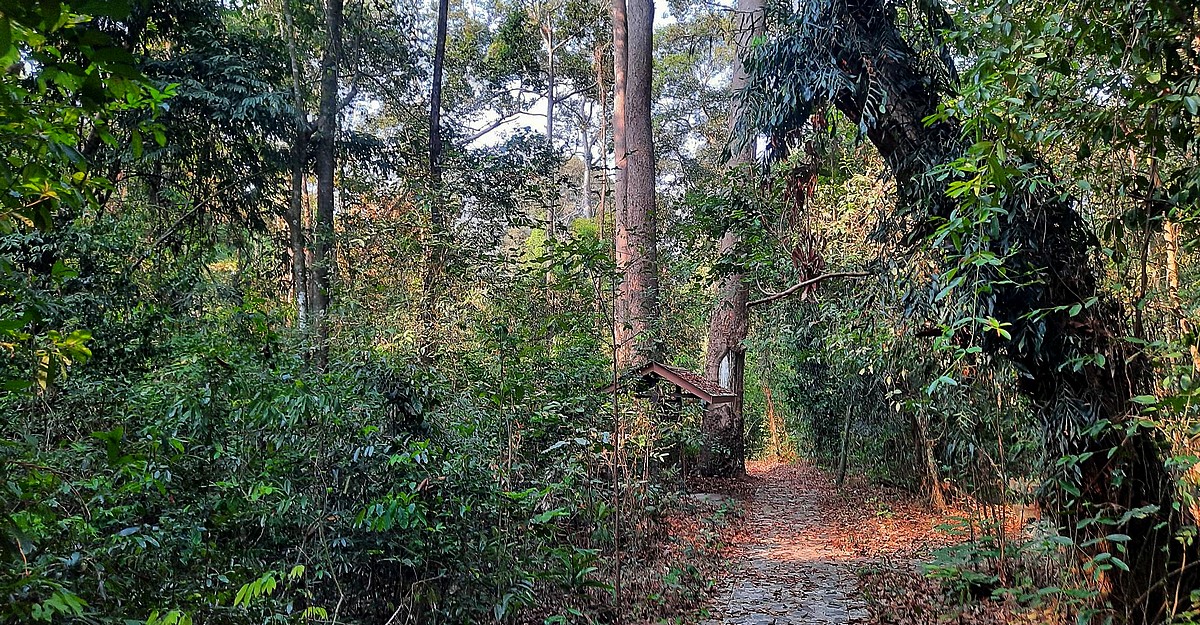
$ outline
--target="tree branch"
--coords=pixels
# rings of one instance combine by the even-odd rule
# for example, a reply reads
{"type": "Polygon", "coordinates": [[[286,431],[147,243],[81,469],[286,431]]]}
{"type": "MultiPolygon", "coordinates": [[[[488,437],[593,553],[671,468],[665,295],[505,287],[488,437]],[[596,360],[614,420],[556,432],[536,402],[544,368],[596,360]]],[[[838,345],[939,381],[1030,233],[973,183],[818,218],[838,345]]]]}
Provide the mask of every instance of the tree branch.
{"type": "MultiPolygon", "coordinates": [[[[465,137],[462,141],[463,145],[469,145],[499,127],[520,116],[545,117],[545,113],[535,113],[532,109],[544,95],[522,89],[520,95],[529,94],[539,97],[535,100],[515,111],[509,112],[480,129],[465,137]]],[[[570,98],[585,92],[587,87],[576,89],[570,92],[556,96],[554,101],[555,107],[570,98]]]]}
{"type": "Polygon", "coordinates": [[[763,297],[749,302],[747,306],[752,307],[770,303],[789,296],[804,288],[830,279],[839,278],[857,278],[868,277],[873,275],[867,272],[836,272],[832,273],[824,274],[813,278],[799,282],[784,290],[779,292],[767,294],[763,297]]]}

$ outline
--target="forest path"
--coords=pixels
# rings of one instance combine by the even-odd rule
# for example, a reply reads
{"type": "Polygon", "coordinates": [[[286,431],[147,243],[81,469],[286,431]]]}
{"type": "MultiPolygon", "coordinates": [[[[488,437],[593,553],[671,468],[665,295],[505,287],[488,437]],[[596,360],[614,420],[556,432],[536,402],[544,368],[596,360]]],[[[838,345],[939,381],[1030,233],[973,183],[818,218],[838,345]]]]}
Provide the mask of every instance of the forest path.
{"type": "MultiPolygon", "coordinates": [[[[845,539],[834,542],[833,534],[842,534],[845,524],[826,517],[822,504],[835,489],[829,476],[812,466],[768,463],[748,463],[748,473],[755,486],[732,560],[737,568],[731,572],[724,590],[712,606],[712,616],[701,625],[840,625],[861,622],[868,617],[865,603],[859,595],[857,578],[854,572],[857,558],[847,547],[845,539]]],[[[875,515],[869,509],[856,511],[869,519],[875,515]]],[[[870,522],[861,527],[866,532],[870,522]]]]}

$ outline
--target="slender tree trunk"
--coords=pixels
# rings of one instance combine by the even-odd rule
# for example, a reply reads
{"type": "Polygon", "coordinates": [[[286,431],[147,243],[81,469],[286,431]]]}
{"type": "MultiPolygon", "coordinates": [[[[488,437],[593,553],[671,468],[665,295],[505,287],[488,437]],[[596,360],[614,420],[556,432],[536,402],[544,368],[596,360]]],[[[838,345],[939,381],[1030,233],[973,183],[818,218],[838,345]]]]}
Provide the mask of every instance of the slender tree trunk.
{"type": "Polygon", "coordinates": [[[608,143],[608,129],[607,122],[609,114],[607,94],[607,87],[605,82],[602,45],[597,43],[594,62],[597,80],[597,88],[601,110],[599,121],[599,139],[601,147],[602,171],[601,190],[596,218],[598,226],[598,235],[601,240],[605,239],[609,188],[608,143]]]}
{"type": "MultiPolygon", "coordinates": [[[[1200,372],[1200,348],[1195,344],[1193,334],[1194,329],[1179,295],[1180,283],[1179,266],[1181,223],[1165,218],[1163,225],[1163,234],[1165,253],[1166,285],[1169,304],[1178,321],[1178,328],[1181,342],[1187,342],[1194,373],[1200,372]]],[[[1192,465],[1179,480],[1189,491],[1185,500],[1190,502],[1187,507],[1190,522],[1194,524],[1200,522],[1200,500],[1195,496],[1200,490],[1200,465],[1192,465]]],[[[1190,437],[1175,440],[1173,448],[1176,454],[1196,455],[1198,450],[1195,439],[1190,437]]]]}
{"type": "Polygon", "coordinates": [[[614,0],[614,53],[624,52],[623,71],[617,87],[622,94],[623,115],[619,122],[623,138],[619,166],[623,174],[617,201],[616,262],[623,279],[618,293],[617,312],[617,361],[622,368],[657,358],[656,328],[658,311],[657,232],[655,197],[655,158],[651,120],[652,45],[654,0],[614,0]],[[622,30],[626,40],[618,45],[616,37],[622,30]]]}
{"type": "MultiPolygon", "coordinates": [[[[443,75],[448,24],[448,0],[439,0],[435,40],[435,47],[429,117],[429,174],[434,185],[440,187],[442,176],[441,158],[443,149],[440,126],[443,75]]],[[[431,209],[435,227],[444,227],[444,214],[436,201],[431,209]]]]}
{"type": "Polygon", "coordinates": [[[840,442],[839,459],[836,478],[836,483],[839,487],[843,485],[848,472],[849,462],[849,441],[851,433],[851,426],[853,411],[853,404],[848,404],[846,410],[843,420],[840,442]]]}
{"type": "Polygon", "coordinates": [[[444,248],[447,224],[445,212],[442,204],[443,178],[442,154],[443,146],[440,125],[442,97],[442,89],[448,21],[448,0],[439,0],[437,20],[429,117],[429,171],[432,200],[430,206],[430,227],[429,238],[425,254],[425,266],[423,274],[423,303],[420,315],[424,328],[420,350],[420,357],[423,362],[429,363],[435,361],[439,349],[437,308],[445,258],[444,248]]]}
{"type": "Polygon", "coordinates": [[[295,112],[295,134],[290,156],[291,188],[287,218],[289,229],[289,245],[292,257],[291,261],[293,296],[297,311],[298,326],[302,331],[308,328],[309,304],[308,293],[309,285],[304,217],[304,203],[306,172],[308,160],[308,145],[312,132],[307,116],[303,94],[303,84],[296,46],[295,29],[289,0],[283,0],[282,4],[284,39],[287,43],[292,81],[293,104],[295,112]]]}
{"type": "Polygon", "coordinates": [[[547,48],[547,74],[546,137],[547,143],[552,149],[554,144],[554,120],[556,71],[555,58],[555,45],[553,21],[553,12],[548,9],[545,17],[546,21],[544,26],[545,40],[547,48]]]}
{"type": "MultiPolygon", "coordinates": [[[[701,473],[712,476],[735,476],[745,472],[744,416],[744,399],[745,341],[749,331],[749,289],[742,272],[735,272],[721,278],[717,288],[717,303],[710,322],[705,368],[706,379],[727,388],[737,396],[736,401],[706,407],[701,427],[704,441],[699,464],[701,473]]],[[[738,59],[735,64],[730,90],[736,95],[746,86],[747,77],[742,57],[748,50],[753,37],[762,32],[763,0],[739,0],[737,8],[737,39],[738,59]]],[[[752,144],[730,157],[727,167],[733,169],[750,165],[755,157],[752,144]]],[[[729,254],[741,241],[735,232],[729,231],[724,234],[719,245],[720,255],[729,254]]],[[[730,117],[731,128],[736,125],[743,106],[735,96],[730,117]]]]}
{"type": "Polygon", "coordinates": [[[298,130],[294,139],[291,157],[291,189],[288,211],[289,241],[291,250],[293,294],[297,311],[298,328],[305,331],[308,326],[309,308],[308,295],[308,274],[306,262],[306,251],[303,212],[305,172],[307,157],[307,132],[298,130]]]}
{"type": "Polygon", "coordinates": [[[338,128],[339,81],[338,69],[342,47],[343,0],[325,0],[325,17],[328,42],[321,61],[320,102],[318,126],[316,168],[317,186],[317,207],[314,222],[314,262],[312,271],[315,287],[312,307],[315,327],[317,331],[316,360],[318,368],[324,368],[328,361],[329,315],[335,252],[334,226],[336,147],[338,128]]]}
{"type": "Polygon", "coordinates": [[[1189,338],[1193,331],[1192,323],[1183,307],[1179,294],[1180,284],[1179,262],[1181,227],[1179,222],[1167,219],[1163,224],[1163,236],[1166,255],[1166,273],[1168,300],[1171,307],[1178,320],[1179,329],[1181,340],[1190,342],[1188,349],[1192,360],[1194,371],[1200,372],[1200,348],[1189,338]]]}
{"type": "Polygon", "coordinates": [[[770,387],[767,383],[762,383],[762,391],[764,395],[766,415],[769,435],[771,443],[771,457],[778,458],[783,458],[782,445],[779,434],[779,426],[770,387]]]}
{"type": "Polygon", "coordinates": [[[584,219],[594,217],[591,197],[592,183],[592,161],[593,157],[592,144],[592,138],[590,134],[588,124],[590,116],[582,116],[580,127],[582,157],[583,163],[581,186],[581,207],[584,219]]]}
{"type": "Polygon", "coordinates": [[[929,417],[926,407],[922,405],[917,407],[914,416],[916,443],[919,447],[917,451],[920,457],[919,461],[925,472],[924,484],[926,488],[930,503],[935,510],[942,511],[946,509],[945,493],[936,456],[935,441],[930,430],[929,417]]]}

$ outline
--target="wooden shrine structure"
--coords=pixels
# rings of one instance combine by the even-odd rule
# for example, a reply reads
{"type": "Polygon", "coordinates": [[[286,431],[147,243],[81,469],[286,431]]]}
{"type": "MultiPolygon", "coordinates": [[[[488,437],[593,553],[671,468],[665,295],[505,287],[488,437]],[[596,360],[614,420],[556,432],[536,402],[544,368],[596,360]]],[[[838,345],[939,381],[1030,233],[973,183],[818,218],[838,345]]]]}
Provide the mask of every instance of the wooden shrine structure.
{"type": "Polygon", "coordinates": [[[618,383],[608,385],[603,391],[610,394],[617,388],[633,387],[635,395],[647,397],[654,399],[681,402],[685,394],[709,405],[729,403],[735,401],[737,397],[732,391],[708,380],[699,374],[657,362],[651,361],[631,370],[622,376],[618,383]],[[675,387],[669,396],[654,391],[659,381],[664,381],[675,387]]]}

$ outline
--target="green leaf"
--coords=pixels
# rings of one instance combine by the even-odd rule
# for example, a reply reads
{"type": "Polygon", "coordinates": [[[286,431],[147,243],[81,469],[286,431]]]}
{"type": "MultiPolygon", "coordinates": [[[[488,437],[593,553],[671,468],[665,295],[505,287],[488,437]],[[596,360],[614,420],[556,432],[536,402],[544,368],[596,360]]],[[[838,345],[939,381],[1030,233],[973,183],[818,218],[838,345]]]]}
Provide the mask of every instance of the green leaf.
{"type": "Polygon", "coordinates": [[[536,524],[544,524],[556,518],[567,515],[567,512],[561,509],[553,509],[540,514],[531,519],[531,523],[536,524]]]}
{"type": "Polygon", "coordinates": [[[242,586],[236,594],[235,599],[233,603],[234,607],[236,607],[244,604],[250,591],[250,583],[242,586]]]}
{"type": "Polygon", "coordinates": [[[1183,99],[1183,103],[1188,112],[1194,116],[1200,115],[1200,95],[1189,95],[1183,99]]]}

